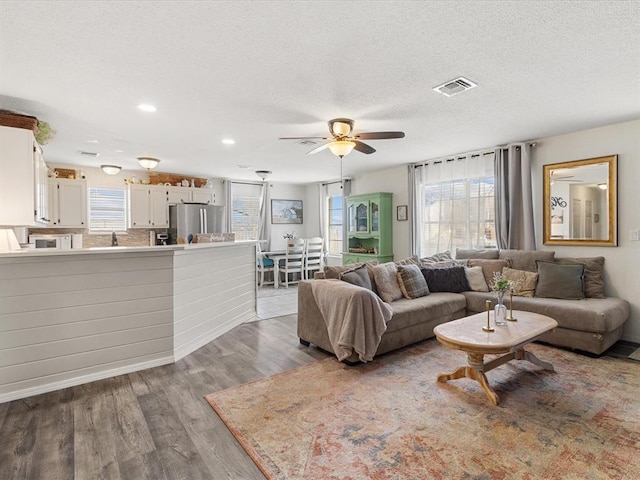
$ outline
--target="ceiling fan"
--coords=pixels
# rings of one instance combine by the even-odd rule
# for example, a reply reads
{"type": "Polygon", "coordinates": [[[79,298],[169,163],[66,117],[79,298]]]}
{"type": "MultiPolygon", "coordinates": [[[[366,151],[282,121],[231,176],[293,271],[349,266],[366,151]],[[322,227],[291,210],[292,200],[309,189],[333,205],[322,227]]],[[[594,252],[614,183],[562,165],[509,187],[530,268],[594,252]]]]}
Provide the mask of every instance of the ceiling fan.
{"type": "Polygon", "coordinates": [[[578,179],[572,180],[574,177],[574,175],[559,175],[552,171],[551,174],[551,183],[558,182],[583,183],[583,180],[578,179]]]}
{"type": "Polygon", "coordinates": [[[315,154],[327,148],[329,148],[333,154],[341,158],[349,153],[354,149],[362,153],[371,154],[377,150],[360,140],[372,140],[404,138],[404,132],[397,131],[381,132],[373,132],[353,134],[354,121],[346,118],[337,118],[328,121],[330,137],[281,137],[280,140],[309,140],[318,139],[330,141],[311,150],[306,154],[315,154]]]}

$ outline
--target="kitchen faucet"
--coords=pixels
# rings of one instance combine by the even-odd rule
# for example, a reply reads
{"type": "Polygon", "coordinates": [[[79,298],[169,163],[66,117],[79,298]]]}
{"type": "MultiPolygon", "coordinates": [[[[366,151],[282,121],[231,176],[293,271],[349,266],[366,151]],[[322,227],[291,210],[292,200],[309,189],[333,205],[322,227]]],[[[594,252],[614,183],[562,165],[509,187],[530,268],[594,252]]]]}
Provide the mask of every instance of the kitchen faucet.
{"type": "Polygon", "coordinates": [[[118,241],[116,236],[116,232],[114,231],[112,231],[111,242],[111,246],[118,246],[118,241]]]}

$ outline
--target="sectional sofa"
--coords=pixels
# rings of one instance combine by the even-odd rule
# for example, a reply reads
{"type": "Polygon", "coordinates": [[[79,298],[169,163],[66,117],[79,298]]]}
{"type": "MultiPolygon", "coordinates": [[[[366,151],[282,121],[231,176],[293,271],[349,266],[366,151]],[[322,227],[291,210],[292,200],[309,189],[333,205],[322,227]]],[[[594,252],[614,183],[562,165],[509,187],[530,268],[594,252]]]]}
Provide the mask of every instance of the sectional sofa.
{"type": "MultiPolygon", "coordinates": [[[[580,258],[556,258],[554,252],[509,250],[457,250],[455,259],[445,257],[449,252],[425,259],[412,258],[394,264],[399,271],[403,269],[402,264],[417,264],[427,278],[430,269],[449,269],[452,273],[463,267],[467,277],[481,269],[485,282],[485,287],[469,281],[465,287],[449,288],[456,291],[432,291],[444,289],[429,283],[431,292],[416,298],[395,298],[387,303],[393,311],[374,353],[378,355],[433,337],[433,328],[442,323],[485,310],[485,300],[496,300],[494,292],[490,291],[491,277],[497,273],[510,272],[538,282],[528,296],[513,296],[513,309],[539,313],[554,318],[560,326],[540,338],[543,342],[596,355],[600,355],[621,337],[624,324],[630,316],[630,307],[626,300],[604,296],[603,268],[604,257],[580,258]],[[579,280],[582,295],[561,291],[573,278],[563,278],[564,271],[571,271],[574,278],[582,270],[579,280]],[[554,296],[575,296],[578,298],[550,298],[554,296]]],[[[358,267],[329,267],[315,279],[300,282],[298,293],[298,335],[302,344],[314,344],[332,354],[345,349],[334,348],[327,327],[327,323],[319,306],[328,298],[315,298],[326,291],[314,287],[314,282],[331,282],[348,297],[365,296],[377,298],[382,293],[372,294],[363,286],[356,288],[344,281],[358,267]]],[[[350,355],[340,354],[339,359],[348,363],[363,361],[361,352],[353,349],[350,355]]],[[[376,286],[375,266],[368,265],[372,290],[385,289],[380,280],[376,286]]],[[[393,277],[383,277],[385,283],[393,283],[393,277]]],[[[367,318],[361,318],[362,325],[367,325],[367,318]]]]}

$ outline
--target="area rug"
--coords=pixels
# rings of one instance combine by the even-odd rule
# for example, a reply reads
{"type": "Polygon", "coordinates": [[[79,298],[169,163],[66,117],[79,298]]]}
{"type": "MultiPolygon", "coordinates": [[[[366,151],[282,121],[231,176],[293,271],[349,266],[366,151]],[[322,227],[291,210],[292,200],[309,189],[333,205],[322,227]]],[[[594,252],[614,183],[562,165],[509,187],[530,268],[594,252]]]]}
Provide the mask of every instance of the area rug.
{"type": "Polygon", "coordinates": [[[544,371],[529,362],[509,362],[486,374],[500,399],[500,406],[492,405],[476,382],[466,378],[438,384],[436,373],[448,372],[466,363],[465,353],[448,349],[431,340],[350,368],[330,358],[267,378],[208,395],[207,400],[268,479],[422,480],[429,479],[639,479],[640,472],[640,364],[610,357],[592,358],[537,343],[528,347],[539,358],[552,362],[557,372],[544,371]]]}
{"type": "Polygon", "coordinates": [[[640,348],[638,348],[627,357],[629,358],[638,361],[640,361],[640,348]]]}

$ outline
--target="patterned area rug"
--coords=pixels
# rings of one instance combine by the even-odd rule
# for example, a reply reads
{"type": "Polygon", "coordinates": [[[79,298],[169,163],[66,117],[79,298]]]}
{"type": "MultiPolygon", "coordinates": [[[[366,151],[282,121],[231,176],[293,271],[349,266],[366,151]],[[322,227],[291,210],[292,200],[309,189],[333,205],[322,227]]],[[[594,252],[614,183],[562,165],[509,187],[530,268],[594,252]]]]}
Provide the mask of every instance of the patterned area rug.
{"type": "Polygon", "coordinates": [[[372,363],[349,368],[331,357],[275,376],[208,395],[209,402],[268,479],[336,479],[415,480],[451,478],[486,479],[640,479],[640,364],[610,357],[592,358],[536,343],[527,347],[541,359],[553,362],[556,372],[544,371],[531,363],[512,361],[487,373],[489,381],[500,398],[500,406],[493,406],[475,381],[463,379],[438,384],[435,374],[451,371],[467,361],[464,353],[447,349],[433,340],[376,358],[372,363]]]}

